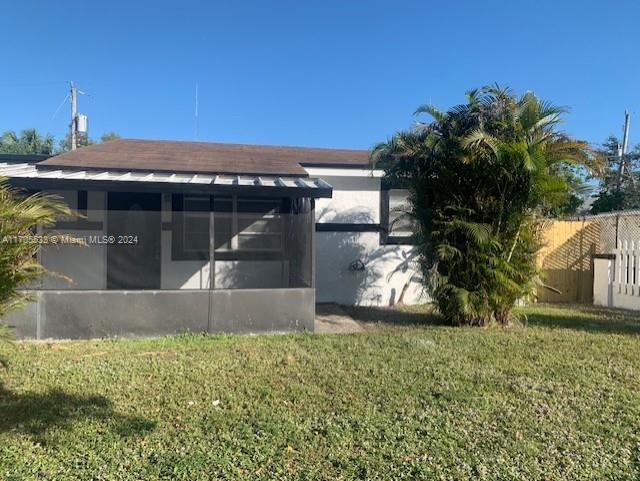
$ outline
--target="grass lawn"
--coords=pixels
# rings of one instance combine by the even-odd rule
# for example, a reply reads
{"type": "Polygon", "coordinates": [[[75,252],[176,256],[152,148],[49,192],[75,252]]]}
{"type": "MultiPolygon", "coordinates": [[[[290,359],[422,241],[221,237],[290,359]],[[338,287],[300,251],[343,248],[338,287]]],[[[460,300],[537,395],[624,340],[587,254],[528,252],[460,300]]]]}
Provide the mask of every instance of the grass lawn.
{"type": "Polygon", "coordinates": [[[509,329],[450,328],[416,308],[402,312],[371,309],[357,311],[367,328],[366,334],[335,336],[312,335],[246,336],[188,336],[151,340],[88,341],[53,343],[21,343],[11,353],[11,369],[0,374],[5,387],[0,390],[0,480],[156,479],[179,480],[230,479],[550,479],[640,479],[640,317],[629,313],[585,308],[527,308],[528,326],[509,329]]]}

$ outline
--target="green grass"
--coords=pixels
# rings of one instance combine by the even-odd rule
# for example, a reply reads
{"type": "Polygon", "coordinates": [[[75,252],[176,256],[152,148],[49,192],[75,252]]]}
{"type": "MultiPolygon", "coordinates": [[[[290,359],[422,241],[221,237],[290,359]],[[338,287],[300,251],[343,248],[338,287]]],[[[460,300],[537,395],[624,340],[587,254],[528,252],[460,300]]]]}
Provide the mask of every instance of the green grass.
{"type": "Polygon", "coordinates": [[[307,335],[258,336],[185,336],[164,339],[39,343],[21,343],[9,353],[11,368],[0,375],[5,387],[0,390],[0,480],[156,479],[179,480],[232,479],[572,479],[640,479],[640,317],[624,312],[593,309],[527,308],[528,326],[509,329],[454,328],[438,325],[438,318],[414,309],[399,312],[371,309],[357,311],[367,328],[367,334],[335,336],[307,335]]]}

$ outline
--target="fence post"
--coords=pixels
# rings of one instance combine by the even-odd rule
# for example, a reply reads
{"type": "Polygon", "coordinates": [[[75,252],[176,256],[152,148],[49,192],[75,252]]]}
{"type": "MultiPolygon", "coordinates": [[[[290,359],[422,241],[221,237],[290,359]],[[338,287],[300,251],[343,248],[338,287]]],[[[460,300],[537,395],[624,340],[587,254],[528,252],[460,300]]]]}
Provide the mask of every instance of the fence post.
{"type": "Polygon", "coordinates": [[[617,247],[616,260],[617,276],[616,274],[618,289],[618,293],[622,293],[622,242],[619,240],[617,240],[616,249],[617,247]]]}

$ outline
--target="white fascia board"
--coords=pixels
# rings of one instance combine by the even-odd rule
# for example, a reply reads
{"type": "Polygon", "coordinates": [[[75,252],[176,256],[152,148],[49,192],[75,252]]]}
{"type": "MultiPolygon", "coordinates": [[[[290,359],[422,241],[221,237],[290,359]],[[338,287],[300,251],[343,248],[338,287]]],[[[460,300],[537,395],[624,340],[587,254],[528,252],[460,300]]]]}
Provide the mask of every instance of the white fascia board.
{"type": "Polygon", "coordinates": [[[329,176],[344,177],[367,177],[380,178],[384,176],[384,171],[380,169],[376,169],[372,170],[367,168],[363,169],[357,168],[338,168],[316,167],[305,167],[305,169],[310,176],[317,177],[329,176]]]}

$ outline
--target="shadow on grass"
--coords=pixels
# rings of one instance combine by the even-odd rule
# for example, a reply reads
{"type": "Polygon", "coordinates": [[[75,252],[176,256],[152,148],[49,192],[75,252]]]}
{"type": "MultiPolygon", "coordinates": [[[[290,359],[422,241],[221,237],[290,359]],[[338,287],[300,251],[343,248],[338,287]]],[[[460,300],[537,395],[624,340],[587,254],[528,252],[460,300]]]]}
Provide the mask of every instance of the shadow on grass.
{"type": "Polygon", "coordinates": [[[425,325],[450,326],[441,315],[437,314],[431,307],[425,306],[404,306],[402,307],[344,307],[344,310],[357,321],[363,323],[383,323],[387,324],[408,326],[413,325],[425,325]]]}
{"type": "MultiPolygon", "coordinates": [[[[519,310],[527,315],[527,326],[537,326],[551,328],[561,328],[592,332],[619,334],[640,334],[640,312],[578,304],[559,304],[538,304],[519,310]]],[[[421,306],[404,306],[400,308],[372,307],[351,307],[343,306],[344,310],[357,321],[364,324],[371,323],[382,323],[392,325],[408,326],[415,325],[451,326],[433,308],[427,305],[421,306]]]]}
{"type": "Polygon", "coordinates": [[[635,311],[578,304],[538,304],[523,310],[527,316],[527,325],[532,326],[538,326],[554,328],[562,328],[593,332],[619,334],[640,334],[640,313],[635,311]]]}
{"type": "Polygon", "coordinates": [[[50,429],[71,430],[73,423],[79,420],[88,419],[104,423],[107,431],[112,431],[121,436],[126,436],[142,434],[154,428],[155,422],[142,418],[123,415],[114,411],[111,401],[103,396],[98,396],[71,394],[59,389],[52,389],[43,393],[35,393],[17,394],[10,391],[0,385],[0,433],[11,431],[22,432],[40,440],[50,429]]]}

